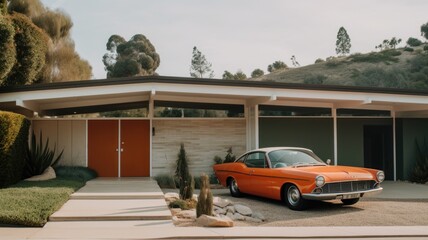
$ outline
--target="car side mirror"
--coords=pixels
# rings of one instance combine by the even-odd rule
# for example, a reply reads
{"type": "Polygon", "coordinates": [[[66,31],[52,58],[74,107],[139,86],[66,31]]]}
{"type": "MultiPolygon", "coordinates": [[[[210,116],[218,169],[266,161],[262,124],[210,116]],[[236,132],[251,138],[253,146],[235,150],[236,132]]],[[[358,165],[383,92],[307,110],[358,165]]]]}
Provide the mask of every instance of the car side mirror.
{"type": "Polygon", "coordinates": [[[327,159],[326,161],[327,165],[330,165],[331,163],[331,159],[327,159]]]}

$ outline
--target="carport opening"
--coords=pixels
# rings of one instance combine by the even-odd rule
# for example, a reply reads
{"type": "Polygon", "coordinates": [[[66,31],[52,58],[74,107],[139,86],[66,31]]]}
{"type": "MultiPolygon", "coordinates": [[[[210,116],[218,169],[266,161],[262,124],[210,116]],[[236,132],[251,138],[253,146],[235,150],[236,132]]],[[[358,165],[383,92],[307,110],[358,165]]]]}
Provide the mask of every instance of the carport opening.
{"type": "Polygon", "coordinates": [[[364,167],[378,169],[384,170],[387,180],[393,180],[393,131],[392,126],[388,125],[382,125],[378,126],[364,126],[364,167]]]}

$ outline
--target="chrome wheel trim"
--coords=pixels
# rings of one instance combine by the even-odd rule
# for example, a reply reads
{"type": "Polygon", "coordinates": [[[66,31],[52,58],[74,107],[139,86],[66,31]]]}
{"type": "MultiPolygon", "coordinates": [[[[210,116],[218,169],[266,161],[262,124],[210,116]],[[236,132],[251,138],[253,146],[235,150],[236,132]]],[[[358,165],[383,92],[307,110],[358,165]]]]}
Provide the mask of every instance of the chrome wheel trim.
{"type": "Polygon", "coordinates": [[[299,203],[301,196],[299,190],[294,186],[290,186],[288,189],[287,194],[287,198],[289,203],[293,206],[299,205],[297,204],[299,203]]]}
{"type": "Polygon", "coordinates": [[[231,185],[231,188],[232,192],[237,193],[239,190],[238,185],[235,179],[232,179],[231,183],[230,187],[231,185]]]}

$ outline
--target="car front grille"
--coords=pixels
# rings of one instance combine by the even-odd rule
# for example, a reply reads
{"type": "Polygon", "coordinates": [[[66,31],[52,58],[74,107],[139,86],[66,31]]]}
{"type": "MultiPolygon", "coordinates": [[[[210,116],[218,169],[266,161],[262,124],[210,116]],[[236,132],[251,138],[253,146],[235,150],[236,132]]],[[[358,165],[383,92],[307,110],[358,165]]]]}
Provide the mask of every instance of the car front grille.
{"type": "Polygon", "coordinates": [[[352,192],[370,190],[375,188],[376,181],[372,180],[367,180],[369,181],[352,181],[344,182],[326,183],[322,188],[322,193],[339,193],[352,192]]]}

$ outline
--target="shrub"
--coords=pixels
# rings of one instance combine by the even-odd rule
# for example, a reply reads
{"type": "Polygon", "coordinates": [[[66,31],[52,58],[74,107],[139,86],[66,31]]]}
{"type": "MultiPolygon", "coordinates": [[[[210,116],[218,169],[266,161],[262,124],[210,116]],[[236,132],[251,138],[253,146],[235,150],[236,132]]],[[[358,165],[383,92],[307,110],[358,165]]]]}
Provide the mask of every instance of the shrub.
{"type": "Polygon", "coordinates": [[[416,47],[422,45],[422,41],[421,41],[418,39],[410,37],[407,41],[408,42],[406,42],[408,46],[412,47],[416,47]]]}
{"type": "Polygon", "coordinates": [[[78,166],[58,166],[54,168],[56,173],[56,175],[58,178],[75,180],[82,181],[86,182],[97,177],[97,173],[92,169],[86,167],[78,166]]]}
{"type": "Polygon", "coordinates": [[[227,155],[226,155],[224,160],[223,163],[227,163],[234,162],[236,158],[237,157],[233,154],[232,147],[230,147],[227,151],[227,155]]]}
{"type": "Polygon", "coordinates": [[[176,163],[177,163],[175,175],[179,181],[179,185],[180,189],[179,194],[181,199],[185,200],[187,199],[191,199],[193,195],[194,185],[194,180],[189,171],[188,164],[188,159],[184,148],[184,144],[181,144],[180,149],[176,163]]]}
{"type": "Polygon", "coordinates": [[[402,50],[409,52],[413,52],[414,50],[414,49],[410,47],[406,47],[402,50]]]}
{"type": "Polygon", "coordinates": [[[340,65],[341,63],[341,61],[334,57],[328,57],[326,60],[326,66],[329,67],[335,67],[340,65]]]}
{"type": "Polygon", "coordinates": [[[22,179],[25,163],[25,150],[28,145],[28,136],[30,123],[24,116],[17,114],[8,112],[0,111],[0,188],[13,184],[22,179]]]}
{"type": "Polygon", "coordinates": [[[219,156],[215,156],[213,160],[215,164],[222,164],[223,163],[223,159],[219,156]]]}
{"type": "Polygon", "coordinates": [[[425,45],[423,49],[424,51],[428,51],[428,45],[425,45]]]}
{"type": "Polygon", "coordinates": [[[310,75],[305,77],[304,79],[304,83],[307,84],[323,84],[324,82],[327,78],[325,75],[319,74],[315,74],[317,75],[310,75]]]}
{"type": "Polygon", "coordinates": [[[171,176],[167,174],[161,174],[154,177],[154,178],[157,182],[160,187],[163,188],[170,188],[174,189],[176,188],[176,184],[174,178],[171,176]]]}
{"type": "Polygon", "coordinates": [[[425,184],[424,183],[428,182],[428,147],[426,143],[425,138],[423,144],[424,145],[419,145],[419,144],[416,139],[415,141],[416,147],[416,161],[415,166],[413,170],[409,179],[412,182],[421,183],[425,184]]]}
{"type": "Polygon", "coordinates": [[[315,60],[315,64],[318,63],[326,62],[325,61],[325,60],[321,58],[319,58],[315,60]]]}
{"type": "Polygon", "coordinates": [[[393,62],[397,62],[400,60],[399,59],[395,57],[401,55],[400,51],[393,49],[389,49],[391,50],[384,50],[380,52],[374,52],[367,54],[355,54],[350,56],[352,62],[361,62],[378,63],[382,62],[386,63],[393,62]]]}
{"type": "Polygon", "coordinates": [[[183,210],[195,209],[196,203],[193,199],[185,200],[179,199],[174,201],[169,204],[169,208],[179,208],[183,210]]]}
{"type": "Polygon", "coordinates": [[[42,174],[48,167],[53,166],[59,161],[63,153],[62,149],[61,153],[55,158],[56,145],[53,150],[49,150],[49,137],[46,141],[45,146],[43,146],[43,142],[42,132],[40,132],[40,138],[37,144],[36,139],[34,132],[33,131],[31,138],[31,146],[27,148],[25,171],[24,172],[25,177],[29,177],[42,174]]]}
{"type": "Polygon", "coordinates": [[[213,209],[213,196],[210,189],[209,177],[205,174],[202,174],[200,178],[200,182],[201,188],[200,193],[198,197],[198,201],[196,207],[196,213],[197,217],[201,216],[203,214],[208,215],[212,215],[213,209]]]}
{"type": "Polygon", "coordinates": [[[0,84],[1,86],[4,79],[5,79],[11,70],[15,62],[16,58],[16,50],[14,46],[14,39],[15,31],[9,18],[4,17],[0,16],[0,52],[3,54],[0,54],[0,84]]]}

